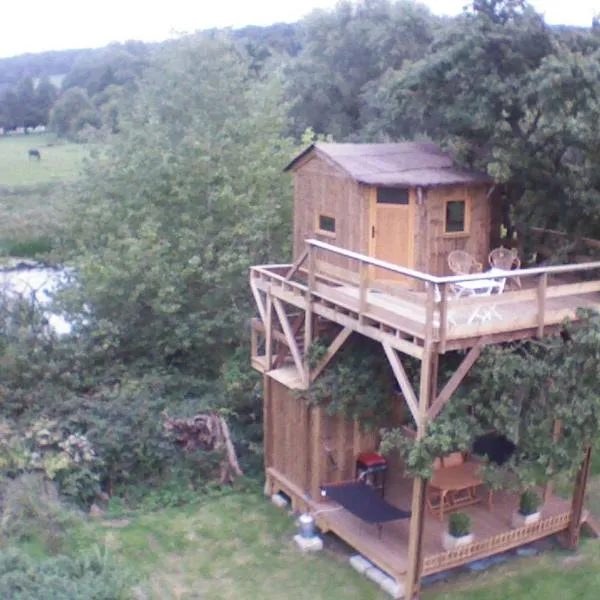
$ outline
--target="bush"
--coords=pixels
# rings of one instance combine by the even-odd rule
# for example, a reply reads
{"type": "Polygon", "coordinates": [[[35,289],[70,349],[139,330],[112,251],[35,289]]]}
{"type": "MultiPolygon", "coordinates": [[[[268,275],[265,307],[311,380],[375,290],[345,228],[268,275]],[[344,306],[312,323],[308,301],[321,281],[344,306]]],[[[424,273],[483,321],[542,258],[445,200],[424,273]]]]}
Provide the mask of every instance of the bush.
{"type": "Polygon", "coordinates": [[[537,512],[541,503],[539,496],[533,491],[527,490],[521,494],[519,506],[519,513],[524,516],[528,516],[537,512]]]}
{"type": "Polygon", "coordinates": [[[27,542],[35,540],[40,542],[48,552],[55,554],[61,551],[67,540],[67,529],[77,521],[77,514],[63,506],[60,501],[55,485],[40,473],[26,473],[13,480],[7,480],[3,499],[2,516],[0,523],[0,530],[4,541],[15,542],[27,542]]]}
{"type": "Polygon", "coordinates": [[[36,561],[23,553],[13,549],[6,551],[0,551],[0,598],[14,600],[126,600],[132,596],[128,591],[127,577],[118,568],[106,551],[98,549],[94,554],[74,559],[64,556],[36,561]]]}
{"type": "Polygon", "coordinates": [[[449,534],[454,537],[462,537],[470,534],[472,530],[472,522],[470,516],[465,513],[452,513],[449,518],[448,527],[449,534]]]}

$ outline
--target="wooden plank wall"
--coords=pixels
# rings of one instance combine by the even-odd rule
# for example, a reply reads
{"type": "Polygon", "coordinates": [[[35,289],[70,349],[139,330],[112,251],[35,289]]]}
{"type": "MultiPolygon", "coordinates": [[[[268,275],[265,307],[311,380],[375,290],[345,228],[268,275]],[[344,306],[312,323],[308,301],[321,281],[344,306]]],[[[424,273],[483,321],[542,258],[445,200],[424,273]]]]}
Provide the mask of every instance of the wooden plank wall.
{"type": "MultiPolygon", "coordinates": [[[[293,247],[294,261],[305,249],[304,239],[313,237],[322,241],[350,250],[367,254],[368,249],[370,221],[369,188],[360,185],[345,174],[343,170],[316,154],[299,166],[294,173],[294,236],[293,247]],[[316,223],[319,213],[336,218],[336,230],[335,237],[316,234],[316,223]]],[[[333,264],[346,268],[350,267],[346,259],[328,254],[326,259],[333,264]]]]}
{"type": "Polygon", "coordinates": [[[422,205],[416,206],[415,225],[415,269],[439,276],[451,274],[447,262],[447,256],[454,249],[466,250],[484,264],[484,270],[488,265],[488,256],[490,249],[490,235],[492,214],[491,200],[487,198],[487,186],[478,185],[473,187],[449,186],[428,189],[422,205]],[[470,230],[466,236],[444,236],[445,200],[468,198],[470,196],[471,213],[470,230]]]}
{"type": "Polygon", "coordinates": [[[334,416],[327,415],[325,408],[309,407],[306,401],[277,381],[270,379],[270,395],[265,401],[265,411],[269,416],[268,427],[265,431],[265,446],[269,448],[270,462],[265,466],[273,468],[303,490],[309,492],[314,499],[319,495],[319,485],[324,483],[351,480],[355,478],[355,460],[358,453],[375,451],[379,443],[377,431],[365,432],[354,422],[338,415],[334,416]]]}

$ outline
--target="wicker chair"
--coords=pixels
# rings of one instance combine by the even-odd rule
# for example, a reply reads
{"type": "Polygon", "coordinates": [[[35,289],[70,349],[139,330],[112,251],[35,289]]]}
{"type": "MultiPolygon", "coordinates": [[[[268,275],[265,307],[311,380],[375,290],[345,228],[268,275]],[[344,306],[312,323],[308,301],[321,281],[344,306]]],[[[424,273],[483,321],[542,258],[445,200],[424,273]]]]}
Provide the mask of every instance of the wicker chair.
{"type": "MultiPolygon", "coordinates": [[[[491,251],[489,255],[489,261],[490,267],[509,271],[515,269],[520,269],[521,263],[516,249],[511,249],[501,246],[491,251]]],[[[517,288],[521,288],[521,282],[519,277],[508,278],[517,288]]]]}
{"type": "Polygon", "coordinates": [[[448,254],[448,264],[451,271],[456,275],[467,275],[482,272],[483,265],[467,252],[462,250],[454,250],[448,254]]]}

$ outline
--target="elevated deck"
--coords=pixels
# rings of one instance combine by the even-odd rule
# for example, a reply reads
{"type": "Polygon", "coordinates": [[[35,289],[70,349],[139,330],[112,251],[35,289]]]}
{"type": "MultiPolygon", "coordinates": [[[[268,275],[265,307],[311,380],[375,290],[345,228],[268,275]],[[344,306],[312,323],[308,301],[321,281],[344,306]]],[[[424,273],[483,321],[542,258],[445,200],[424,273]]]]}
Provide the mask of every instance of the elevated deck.
{"type": "Polygon", "coordinates": [[[395,349],[421,359],[425,341],[433,344],[436,352],[470,348],[482,337],[488,343],[540,337],[558,327],[567,319],[576,320],[578,308],[600,309],[600,262],[523,269],[506,272],[504,291],[500,294],[456,297],[455,291],[460,284],[490,279],[489,273],[465,276],[436,277],[387,263],[310,239],[305,268],[302,264],[256,266],[251,269],[251,284],[265,323],[266,319],[266,303],[260,297],[261,291],[301,311],[307,311],[389,345],[395,349]],[[337,259],[346,261],[345,267],[334,265],[337,259]]]}
{"type": "MultiPolygon", "coordinates": [[[[542,509],[542,519],[536,523],[516,529],[512,528],[512,516],[518,505],[518,495],[502,492],[495,492],[491,511],[485,502],[463,509],[471,517],[475,539],[472,544],[449,551],[444,550],[442,543],[442,533],[447,530],[447,517],[442,521],[428,512],[425,517],[423,539],[423,576],[429,575],[457,567],[516,548],[567,530],[571,514],[571,506],[569,501],[554,495],[549,496],[542,509]]],[[[335,534],[377,566],[399,581],[403,580],[407,572],[410,520],[398,521],[385,524],[380,537],[376,526],[365,523],[333,502],[314,501],[309,499],[272,468],[267,475],[273,491],[283,491],[301,505],[301,509],[311,511],[322,531],[335,534]]],[[[400,482],[386,486],[386,501],[404,510],[411,505],[412,480],[405,479],[400,482]]]]}

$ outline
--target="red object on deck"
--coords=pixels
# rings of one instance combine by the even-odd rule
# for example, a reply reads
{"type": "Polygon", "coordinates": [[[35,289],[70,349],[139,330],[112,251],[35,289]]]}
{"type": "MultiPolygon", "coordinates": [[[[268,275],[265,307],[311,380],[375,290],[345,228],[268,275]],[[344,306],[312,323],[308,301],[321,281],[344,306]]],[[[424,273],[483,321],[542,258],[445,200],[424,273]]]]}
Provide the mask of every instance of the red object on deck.
{"type": "Polygon", "coordinates": [[[363,453],[358,456],[356,462],[356,475],[357,479],[364,479],[365,483],[376,489],[380,489],[382,498],[384,497],[385,491],[385,482],[388,465],[387,460],[380,454],[372,452],[373,453],[363,453]]]}
{"type": "Polygon", "coordinates": [[[378,466],[387,466],[387,461],[384,457],[377,453],[364,453],[359,455],[356,462],[367,468],[378,466]]]}

